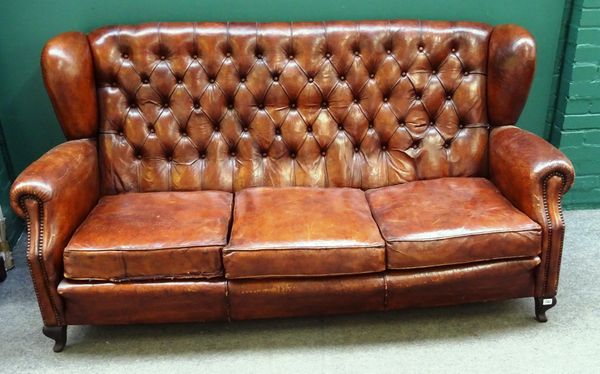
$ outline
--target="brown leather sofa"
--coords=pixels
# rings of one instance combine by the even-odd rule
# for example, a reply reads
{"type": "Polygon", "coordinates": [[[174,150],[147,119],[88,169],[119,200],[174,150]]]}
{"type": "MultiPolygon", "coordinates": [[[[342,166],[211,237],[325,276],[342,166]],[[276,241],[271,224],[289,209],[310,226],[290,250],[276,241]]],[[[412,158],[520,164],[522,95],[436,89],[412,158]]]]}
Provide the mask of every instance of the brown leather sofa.
{"type": "Polygon", "coordinates": [[[546,321],[545,311],[555,304],[564,230],[560,199],[573,183],[573,166],[562,153],[537,136],[515,127],[534,75],[535,44],[529,32],[515,25],[492,26],[466,22],[393,21],[305,23],[187,23],[105,27],[86,35],[74,31],[50,39],[42,54],[42,69],[47,89],[67,140],[47,153],[21,173],[10,192],[13,209],[27,220],[29,265],[47,336],[54,338],[56,352],[65,346],[67,325],[151,323],[232,320],[388,310],[534,296],[537,320],[546,321]]]}

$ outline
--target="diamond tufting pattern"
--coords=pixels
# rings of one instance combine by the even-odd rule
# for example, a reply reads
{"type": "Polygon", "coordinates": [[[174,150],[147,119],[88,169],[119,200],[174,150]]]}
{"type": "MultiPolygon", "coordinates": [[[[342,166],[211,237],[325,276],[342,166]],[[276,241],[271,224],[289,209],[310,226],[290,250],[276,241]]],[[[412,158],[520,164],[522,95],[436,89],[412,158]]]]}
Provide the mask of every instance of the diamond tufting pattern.
{"type": "Polygon", "coordinates": [[[99,140],[105,192],[188,190],[208,189],[234,191],[253,186],[300,186],[373,188],[415,180],[451,176],[471,176],[484,174],[487,151],[488,125],[486,109],[486,73],[488,42],[491,29],[488,25],[465,22],[373,21],[355,22],[336,21],[324,23],[273,23],[263,24],[227,23],[151,24],[102,28],[89,35],[94,60],[100,120],[99,140]]]}

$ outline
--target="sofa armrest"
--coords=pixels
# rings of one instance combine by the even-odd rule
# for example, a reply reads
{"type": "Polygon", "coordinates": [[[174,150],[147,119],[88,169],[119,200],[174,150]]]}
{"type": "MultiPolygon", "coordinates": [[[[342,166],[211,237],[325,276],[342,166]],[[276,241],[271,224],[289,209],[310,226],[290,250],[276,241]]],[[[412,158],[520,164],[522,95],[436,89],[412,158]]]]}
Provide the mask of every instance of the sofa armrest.
{"type": "Polygon", "coordinates": [[[95,205],[99,197],[99,171],[97,147],[95,139],[82,139],[67,142],[57,146],[45,154],[22,172],[15,181],[10,192],[11,207],[21,218],[25,218],[27,225],[28,245],[27,258],[45,326],[55,326],[64,325],[62,302],[56,290],[62,276],[62,257],[63,251],[72,234],[95,205]]]}
{"type": "Polygon", "coordinates": [[[570,189],[574,180],[574,170],[570,161],[563,153],[541,138],[531,133],[513,126],[504,126],[493,129],[490,135],[489,158],[489,171],[491,180],[514,205],[542,227],[543,234],[540,270],[536,280],[536,297],[552,297],[556,295],[564,233],[564,224],[561,203],[562,196],[570,189]]]}

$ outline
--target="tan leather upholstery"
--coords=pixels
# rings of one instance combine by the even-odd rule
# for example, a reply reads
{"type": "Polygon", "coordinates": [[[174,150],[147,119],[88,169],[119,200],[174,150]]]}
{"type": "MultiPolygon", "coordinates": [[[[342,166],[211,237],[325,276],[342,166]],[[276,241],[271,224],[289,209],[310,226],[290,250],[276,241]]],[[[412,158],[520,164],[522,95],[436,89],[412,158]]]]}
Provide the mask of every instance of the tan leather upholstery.
{"type": "Polygon", "coordinates": [[[11,206],[27,223],[29,265],[44,325],[57,331],[68,324],[143,323],[258,318],[379,310],[529,296],[552,298],[557,292],[564,227],[560,202],[575,178],[567,157],[539,137],[514,127],[524,106],[535,71],[535,42],[530,34],[520,26],[459,22],[390,20],[281,23],[159,23],[102,27],[86,35],[73,31],[50,39],[41,56],[44,81],[67,141],[41,157],[18,177],[11,191],[11,206]]]}
{"type": "Polygon", "coordinates": [[[443,178],[434,180],[414,182],[367,191],[367,197],[376,221],[386,242],[387,264],[388,269],[404,269],[452,265],[491,260],[537,256],[541,249],[541,229],[539,225],[513,207],[489,181],[481,178],[443,178]]]}
{"type": "Polygon", "coordinates": [[[224,250],[224,264],[227,278],[258,278],[284,276],[323,276],[377,272],[385,269],[385,257],[384,242],[372,217],[363,191],[349,188],[271,188],[265,187],[244,190],[236,194],[233,223],[229,244],[224,250]]]}
{"type": "Polygon", "coordinates": [[[202,24],[154,24],[102,28],[89,35],[96,71],[100,118],[100,151],[103,158],[103,184],[106,192],[206,189],[234,191],[253,186],[271,186],[356,187],[366,189],[425,178],[480,175],[484,172],[487,144],[486,83],[488,44],[491,28],[485,24],[418,21],[387,21],[343,22],[323,23],[261,24],[212,23],[202,24]]]}
{"type": "Polygon", "coordinates": [[[104,197],[77,230],[64,251],[64,267],[65,277],[70,279],[124,281],[154,279],[180,279],[217,277],[222,275],[221,249],[226,244],[233,196],[227,192],[207,191],[183,192],[132,193],[104,197]]]}
{"type": "Polygon", "coordinates": [[[222,280],[169,281],[155,282],[121,283],[101,283],[79,282],[63,280],[58,287],[58,292],[64,300],[66,307],[66,324],[112,324],[188,322],[228,320],[228,313],[226,283],[222,280]]]}

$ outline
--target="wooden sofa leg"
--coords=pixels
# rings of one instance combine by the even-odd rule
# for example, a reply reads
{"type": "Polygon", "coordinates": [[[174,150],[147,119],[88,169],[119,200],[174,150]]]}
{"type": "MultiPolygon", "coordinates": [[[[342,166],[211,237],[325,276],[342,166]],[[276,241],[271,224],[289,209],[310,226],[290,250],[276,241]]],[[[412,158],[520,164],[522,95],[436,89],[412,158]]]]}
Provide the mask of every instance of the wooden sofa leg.
{"type": "Polygon", "coordinates": [[[535,299],[535,310],[536,318],[538,322],[547,322],[546,311],[551,308],[555,306],[557,302],[556,297],[549,298],[537,297],[535,299]]]}
{"type": "Polygon", "coordinates": [[[43,334],[47,337],[53,339],[55,342],[53,349],[54,352],[61,352],[64,348],[66,344],[67,334],[67,326],[44,326],[42,330],[43,334]]]}

